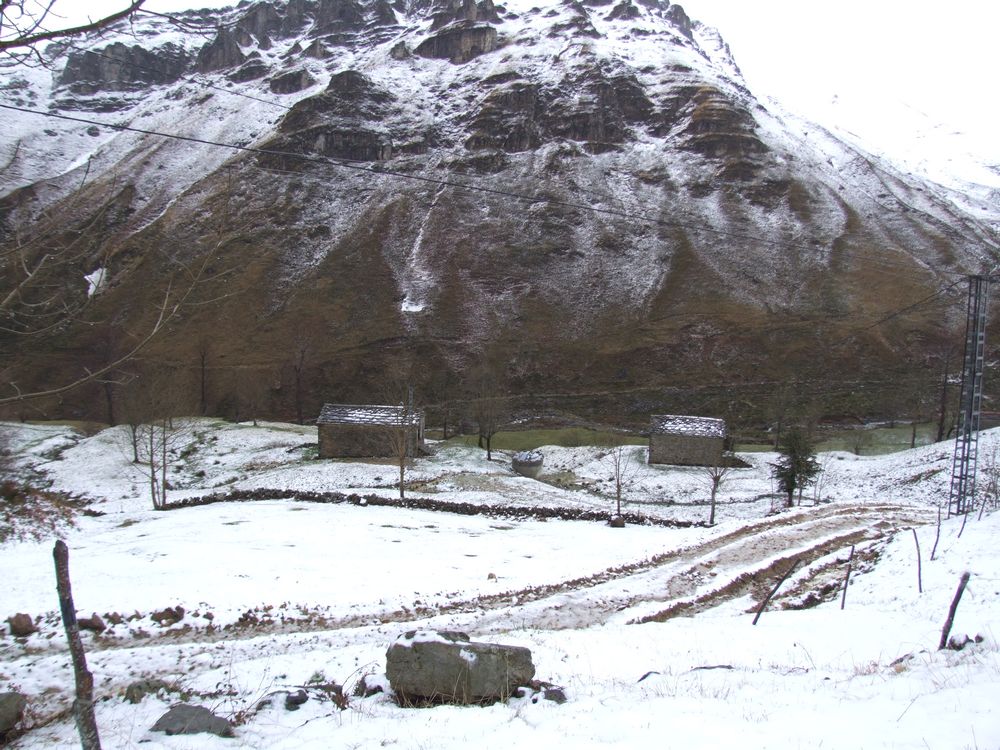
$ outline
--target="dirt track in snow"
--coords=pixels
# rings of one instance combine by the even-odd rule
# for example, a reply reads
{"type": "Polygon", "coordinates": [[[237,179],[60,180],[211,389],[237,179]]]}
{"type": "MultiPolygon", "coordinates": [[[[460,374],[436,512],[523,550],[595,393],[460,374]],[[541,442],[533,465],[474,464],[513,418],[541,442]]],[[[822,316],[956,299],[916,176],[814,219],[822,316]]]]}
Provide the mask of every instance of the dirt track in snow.
{"type": "MultiPolygon", "coordinates": [[[[529,629],[555,630],[579,628],[610,622],[640,622],[694,614],[735,601],[759,601],[795,558],[803,567],[822,561],[786,588],[800,594],[839,585],[850,545],[872,549],[907,527],[932,522],[930,510],[890,504],[835,504],[790,511],[663,555],[559,583],[452,602],[433,608],[423,606],[399,612],[358,614],[343,618],[330,618],[320,614],[294,622],[260,622],[229,629],[202,629],[155,631],[145,638],[88,639],[88,659],[95,674],[112,674],[110,666],[123,658],[137,667],[128,681],[145,675],[141,666],[152,657],[148,649],[164,648],[180,663],[202,663],[208,668],[224,669],[227,663],[281,654],[304,653],[381,643],[401,630],[423,628],[458,628],[477,636],[529,629]],[[299,633],[297,639],[282,636],[299,633]]],[[[63,637],[52,638],[48,648],[23,654],[7,640],[4,660],[24,658],[65,685],[72,684],[63,637]]],[[[60,691],[49,696],[40,714],[58,716],[68,710],[70,694],[60,691]]],[[[118,695],[127,684],[107,679],[99,688],[99,695],[118,695]]],[[[365,667],[378,670],[378,662],[365,667]]]]}
{"type": "MultiPolygon", "coordinates": [[[[840,579],[850,546],[871,550],[902,529],[934,520],[929,510],[894,504],[833,504],[787,511],[688,547],[561,582],[450,601],[434,607],[423,604],[392,612],[357,612],[343,618],[316,612],[304,617],[278,619],[277,612],[250,612],[244,623],[224,629],[155,630],[144,639],[96,637],[88,646],[89,651],[140,647],[170,643],[210,643],[253,638],[271,634],[346,630],[388,624],[411,625],[415,628],[458,626],[472,633],[505,632],[514,628],[561,629],[581,628],[614,620],[631,622],[660,621],[676,616],[689,616],[749,595],[754,602],[761,600],[795,559],[801,572],[816,560],[837,555],[788,586],[788,593],[806,594],[829,586],[830,574],[840,579]]],[[[52,641],[53,649],[62,650],[61,637],[52,641]]],[[[771,606],[782,605],[780,595],[771,606]]]]}
{"type": "MultiPolygon", "coordinates": [[[[476,600],[487,611],[517,606],[517,615],[511,619],[520,627],[551,629],[584,627],[620,618],[635,622],[666,620],[673,616],[691,615],[748,595],[759,602],[796,559],[801,571],[815,561],[841,551],[845,561],[851,545],[870,548],[884,542],[901,529],[930,522],[933,516],[929,511],[901,505],[836,504],[814,508],[798,509],[752,524],[704,542],[633,565],[610,569],[586,578],[550,586],[527,589],[504,596],[476,600]]],[[[820,588],[830,565],[815,569],[797,581],[794,591],[808,590],[811,581],[820,588]]],[[[495,613],[486,611],[477,624],[488,631],[501,626],[495,613]]]]}

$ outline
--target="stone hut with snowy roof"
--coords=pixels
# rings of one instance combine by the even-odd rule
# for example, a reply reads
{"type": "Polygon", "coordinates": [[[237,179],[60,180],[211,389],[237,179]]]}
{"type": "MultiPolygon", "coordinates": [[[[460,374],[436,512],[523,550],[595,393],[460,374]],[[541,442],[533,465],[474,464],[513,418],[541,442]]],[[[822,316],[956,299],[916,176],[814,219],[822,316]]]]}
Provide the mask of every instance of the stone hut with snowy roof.
{"type": "Polygon", "coordinates": [[[722,465],[726,428],[724,420],[715,418],[672,415],[652,415],[649,440],[649,453],[648,460],[650,464],[661,464],[703,466],[713,466],[722,465]]]}
{"type": "Polygon", "coordinates": [[[324,404],[317,420],[319,453],[319,458],[340,458],[397,457],[397,437],[404,430],[407,443],[407,455],[414,456],[424,451],[424,411],[401,406],[383,405],[358,405],[324,404]]]}

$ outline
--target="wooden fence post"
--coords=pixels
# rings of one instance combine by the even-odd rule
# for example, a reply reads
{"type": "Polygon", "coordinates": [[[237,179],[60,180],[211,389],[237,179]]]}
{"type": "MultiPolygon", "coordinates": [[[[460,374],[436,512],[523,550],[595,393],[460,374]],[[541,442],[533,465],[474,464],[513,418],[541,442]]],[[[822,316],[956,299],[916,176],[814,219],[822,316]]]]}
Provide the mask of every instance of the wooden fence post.
{"type": "Polygon", "coordinates": [[[800,560],[796,559],[788,570],[781,578],[761,604],[758,609],[751,625],[756,625],[762,613],[769,602],[785,580],[788,578],[798,565],[800,560]]]}
{"type": "Polygon", "coordinates": [[[939,650],[944,649],[947,645],[949,636],[958,605],[970,578],[970,572],[967,571],[962,574],[958,588],[951,603],[947,618],[943,628],[939,645],[939,650]]]}
{"type": "Polygon", "coordinates": [[[847,568],[843,586],[843,590],[840,609],[844,610],[846,602],[846,598],[852,567],[852,562],[855,549],[855,545],[852,545],[847,564],[847,568]]]}
{"type": "Polygon", "coordinates": [[[67,545],[60,539],[55,545],[53,552],[56,572],[56,580],[62,618],[68,641],[76,685],[76,695],[73,705],[74,715],[83,750],[101,750],[101,746],[94,712],[93,695],[93,676],[88,670],[72,596],[69,572],[69,555],[67,545]]]}

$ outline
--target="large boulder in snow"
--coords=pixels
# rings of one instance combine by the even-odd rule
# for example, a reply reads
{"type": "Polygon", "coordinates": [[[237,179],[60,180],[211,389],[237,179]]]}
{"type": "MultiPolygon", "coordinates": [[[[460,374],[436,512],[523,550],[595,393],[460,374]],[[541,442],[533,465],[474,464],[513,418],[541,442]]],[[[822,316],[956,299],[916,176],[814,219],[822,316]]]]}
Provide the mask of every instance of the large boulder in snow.
{"type": "Polygon", "coordinates": [[[229,721],[214,714],[207,708],[185,704],[179,704],[160,717],[152,727],[152,731],[162,731],[168,735],[208,733],[223,737],[233,737],[233,728],[229,721]]]}
{"type": "Polygon", "coordinates": [[[22,718],[27,704],[27,700],[25,696],[17,692],[5,692],[0,694],[0,741],[4,740],[7,734],[16,727],[22,718]]]}
{"type": "Polygon", "coordinates": [[[516,692],[518,687],[529,684],[535,673],[530,650],[524,647],[472,642],[466,634],[457,632],[411,631],[398,639],[388,648],[386,672],[390,685],[402,702],[409,703],[426,701],[471,704],[507,699],[516,692]]]}
{"type": "Polygon", "coordinates": [[[29,614],[22,613],[18,613],[7,618],[8,627],[11,635],[15,637],[25,637],[29,636],[37,631],[37,627],[29,614]]]}

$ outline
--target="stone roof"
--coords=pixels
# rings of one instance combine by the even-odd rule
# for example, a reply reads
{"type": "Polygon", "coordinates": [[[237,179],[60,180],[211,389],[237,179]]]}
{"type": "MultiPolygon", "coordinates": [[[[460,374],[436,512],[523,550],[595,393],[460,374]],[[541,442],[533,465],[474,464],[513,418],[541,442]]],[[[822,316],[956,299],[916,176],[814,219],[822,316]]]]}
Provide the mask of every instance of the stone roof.
{"type": "Polygon", "coordinates": [[[723,419],[693,416],[671,415],[651,415],[651,434],[698,437],[725,438],[726,434],[726,427],[723,419]]]}
{"type": "Polygon", "coordinates": [[[396,427],[408,422],[409,426],[419,426],[423,416],[421,410],[408,411],[403,405],[358,405],[324,404],[317,420],[318,425],[327,424],[390,427],[396,427]]]}

